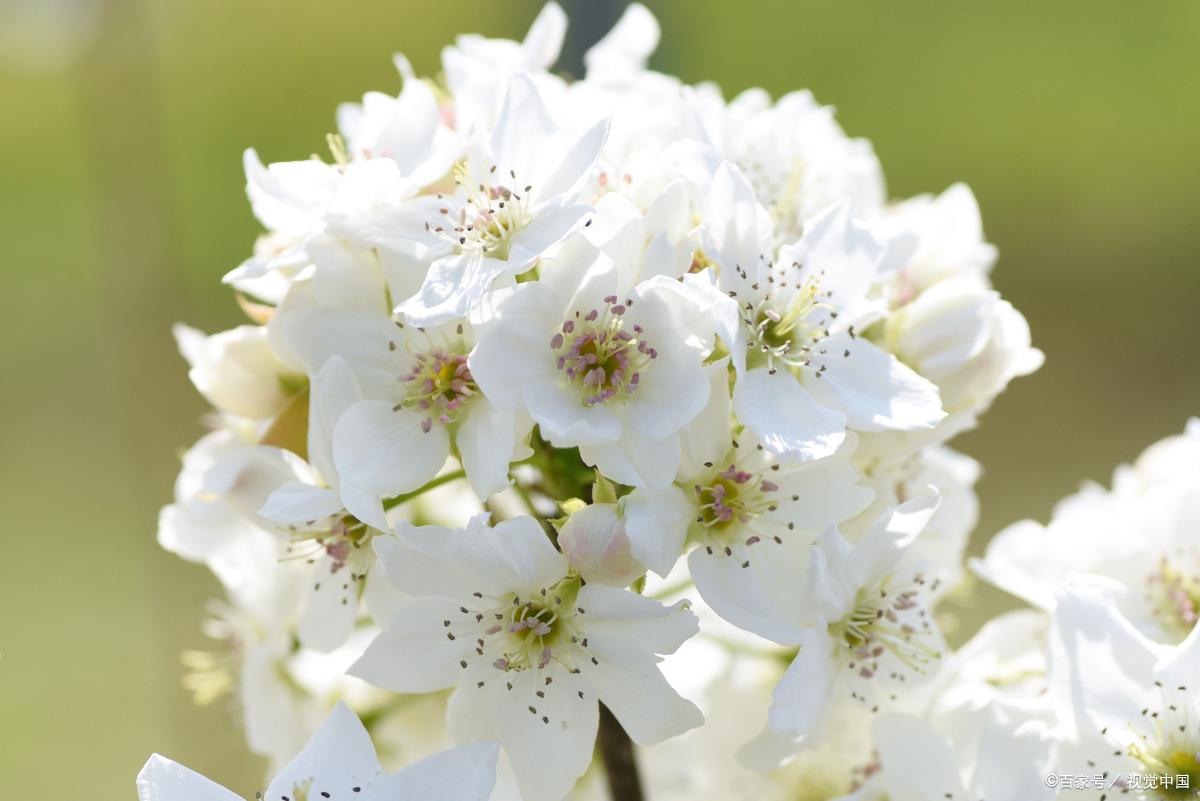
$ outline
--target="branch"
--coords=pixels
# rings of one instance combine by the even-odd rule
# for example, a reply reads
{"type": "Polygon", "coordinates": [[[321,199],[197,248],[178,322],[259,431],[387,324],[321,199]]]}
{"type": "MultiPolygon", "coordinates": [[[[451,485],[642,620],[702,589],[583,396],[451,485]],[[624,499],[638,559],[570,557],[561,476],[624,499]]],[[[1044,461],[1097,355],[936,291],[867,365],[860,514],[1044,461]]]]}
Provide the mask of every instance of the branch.
{"type": "Polygon", "coordinates": [[[632,741],[621,725],[606,706],[599,704],[600,715],[598,735],[598,743],[607,778],[612,801],[645,801],[632,741]]]}

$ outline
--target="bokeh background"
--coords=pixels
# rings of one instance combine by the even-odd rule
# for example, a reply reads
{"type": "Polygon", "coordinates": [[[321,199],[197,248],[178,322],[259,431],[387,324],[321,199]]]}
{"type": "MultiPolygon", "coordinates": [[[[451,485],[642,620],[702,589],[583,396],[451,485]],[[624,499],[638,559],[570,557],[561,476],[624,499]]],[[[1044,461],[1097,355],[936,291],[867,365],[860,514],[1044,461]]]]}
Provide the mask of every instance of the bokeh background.
{"type": "MultiPolygon", "coordinates": [[[[239,322],[239,312],[218,278],[248,253],[257,230],[242,193],[241,150],[252,144],[268,160],[296,159],[322,149],[336,103],[400,86],[388,56],[402,49],[423,73],[436,72],[438,49],[463,30],[520,38],[541,3],[275,0],[0,0],[0,359],[0,537],[0,783],[5,797],[32,801],[132,799],[134,775],[151,750],[163,751],[251,796],[262,777],[221,705],[196,709],[180,685],[179,651],[206,645],[197,628],[215,585],[205,571],[159,551],[153,541],[158,507],[169,500],[180,449],[199,436],[203,404],[191,390],[168,330],[179,319],[213,332],[239,322]]],[[[1027,315],[1048,363],[1035,377],[1020,379],[958,447],[983,462],[982,518],[973,549],[1014,518],[1048,516],[1053,501],[1088,478],[1107,481],[1111,468],[1200,411],[1200,271],[1200,103],[1200,3],[1132,3],[1127,0],[853,3],[834,0],[651,1],[666,33],[653,65],[692,81],[715,79],[731,94],[757,84],[777,94],[803,86],[839,108],[844,127],[875,142],[894,197],[936,191],[963,179],[978,193],[988,235],[1001,249],[997,286],[1027,315]]],[[[574,22],[566,67],[616,18],[622,2],[565,1],[574,22]]],[[[989,610],[1007,602],[997,593],[982,594],[989,610]]]]}

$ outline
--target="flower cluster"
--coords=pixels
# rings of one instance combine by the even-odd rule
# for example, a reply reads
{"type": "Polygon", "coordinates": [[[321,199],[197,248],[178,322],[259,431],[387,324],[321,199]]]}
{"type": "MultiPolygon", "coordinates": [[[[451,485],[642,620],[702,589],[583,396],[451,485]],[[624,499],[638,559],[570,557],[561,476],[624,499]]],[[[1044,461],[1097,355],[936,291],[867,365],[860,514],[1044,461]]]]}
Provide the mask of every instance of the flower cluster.
{"type": "MultiPolygon", "coordinates": [[[[544,801],[601,796],[629,767],[610,753],[614,739],[635,749],[647,795],[656,798],[1025,801],[1056,795],[1061,774],[1144,798],[1192,798],[1199,787],[1200,671],[1200,427],[1152,449],[1107,492],[1092,487],[1061,505],[1048,529],[1024,522],[999,535],[975,571],[1037,607],[997,617],[958,650],[946,645],[937,604],[962,581],[965,543],[976,519],[976,463],[945,445],[977,420],[1010,381],[1041,366],[1023,317],[991,287],[994,257],[969,188],[891,203],[870,144],[849,137],[807,91],[774,99],[755,89],[727,101],[713,84],[690,85],[646,67],[660,34],[651,12],[635,4],[585,56],[586,75],[572,82],[554,72],[567,20],[551,2],[521,42],[464,36],[444,50],[438,79],[422,78],[398,55],[401,90],[340,107],[328,157],[264,165],[252,149],[244,157],[250,205],[265,229],[251,257],[225,277],[251,322],[211,336],[180,325],[175,332],[195,386],[212,405],[211,431],[189,450],[157,534],[164,548],[210,568],[225,589],[204,629],[220,644],[185,656],[188,685],[201,701],[232,697],[250,748],[280,770],[265,799],[487,798],[499,753],[498,798],[544,801]],[[392,767],[460,746],[392,776],[373,755],[392,767]]],[[[143,799],[230,797],[226,791],[156,756],[139,781],[143,799]]]]}

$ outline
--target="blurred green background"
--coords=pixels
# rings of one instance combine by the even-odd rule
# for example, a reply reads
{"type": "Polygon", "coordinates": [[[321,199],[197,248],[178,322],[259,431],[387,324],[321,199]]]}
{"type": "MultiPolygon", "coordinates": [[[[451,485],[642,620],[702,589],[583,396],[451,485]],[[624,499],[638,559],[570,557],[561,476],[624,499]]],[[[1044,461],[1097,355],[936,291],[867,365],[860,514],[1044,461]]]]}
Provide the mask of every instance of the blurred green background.
{"type": "MultiPolygon", "coordinates": [[[[5,528],[0,556],[0,784],[7,799],[115,801],[134,798],[133,777],[150,751],[162,751],[252,797],[262,778],[222,706],[196,709],[180,686],[179,650],[206,645],[197,628],[215,584],[204,571],[159,551],[153,540],[158,507],[170,499],[178,451],[199,436],[203,404],[191,390],[168,330],[179,319],[213,332],[239,322],[239,313],[219,277],[248,254],[257,229],[243,196],[240,153],[251,144],[268,160],[299,159],[322,149],[336,103],[399,86],[388,56],[403,49],[421,72],[436,72],[438,48],[463,30],[520,38],[541,3],[256,0],[0,0],[0,251],[3,255],[2,507],[5,528]]],[[[777,93],[804,86],[838,107],[844,127],[875,142],[895,197],[939,190],[962,179],[978,193],[989,238],[1002,250],[996,284],[1027,316],[1048,364],[1035,377],[1019,380],[958,447],[984,463],[982,522],[973,547],[1016,517],[1046,517],[1053,501],[1087,478],[1107,480],[1111,468],[1200,411],[1197,255],[1200,251],[1200,105],[1200,3],[1132,3],[1127,0],[877,3],[695,0],[652,4],[666,32],[654,65],[691,81],[713,79],[730,95],[755,84],[777,93]]],[[[614,19],[620,3],[565,2],[575,22],[567,64],[614,19]]]]}

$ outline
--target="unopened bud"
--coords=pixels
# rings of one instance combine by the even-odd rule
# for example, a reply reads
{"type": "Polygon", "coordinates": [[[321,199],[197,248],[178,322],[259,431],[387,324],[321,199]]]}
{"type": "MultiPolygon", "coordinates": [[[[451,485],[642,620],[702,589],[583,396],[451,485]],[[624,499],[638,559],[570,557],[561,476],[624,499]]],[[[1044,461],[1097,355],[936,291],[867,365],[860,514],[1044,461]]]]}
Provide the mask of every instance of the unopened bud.
{"type": "Polygon", "coordinates": [[[558,541],[566,557],[586,581],[618,587],[626,587],[645,573],[645,568],[632,556],[623,518],[619,514],[617,504],[597,503],[585,507],[571,514],[560,530],[558,541]]]}

